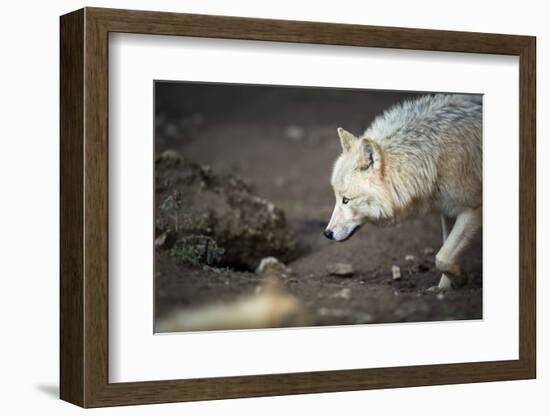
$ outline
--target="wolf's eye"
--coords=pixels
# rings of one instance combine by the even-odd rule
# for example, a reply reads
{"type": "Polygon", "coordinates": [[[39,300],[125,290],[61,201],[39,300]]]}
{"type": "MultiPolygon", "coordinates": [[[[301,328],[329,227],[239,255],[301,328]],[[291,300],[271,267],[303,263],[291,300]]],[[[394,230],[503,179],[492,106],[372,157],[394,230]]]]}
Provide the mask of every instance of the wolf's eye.
{"type": "Polygon", "coordinates": [[[346,203],[347,205],[350,200],[349,198],[343,197],[342,202],[345,206],[346,203]]]}

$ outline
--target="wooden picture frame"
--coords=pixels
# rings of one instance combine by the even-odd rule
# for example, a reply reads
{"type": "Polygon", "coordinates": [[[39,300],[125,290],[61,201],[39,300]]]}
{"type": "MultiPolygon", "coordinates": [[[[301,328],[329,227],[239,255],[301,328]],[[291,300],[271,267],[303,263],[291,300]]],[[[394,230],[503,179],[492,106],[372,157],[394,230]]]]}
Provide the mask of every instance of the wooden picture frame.
{"type": "Polygon", "coordinates": [[[61,164],[60,373],[60,395],[62,399],[83,407],[91,407],[342,391],[536,378],[535,280],[536,249],[535,130],[535,37],[523,36],[336,24],[92,8],[86,8],[61,16],[61,87],[60,96],[61,164]],[[298,373],[123,383],[108,383],[108,52],[108,33],[114,32],[337,45],[510,55],[519,56],[520,182],[519,359],[515,360],[298,373]]]}

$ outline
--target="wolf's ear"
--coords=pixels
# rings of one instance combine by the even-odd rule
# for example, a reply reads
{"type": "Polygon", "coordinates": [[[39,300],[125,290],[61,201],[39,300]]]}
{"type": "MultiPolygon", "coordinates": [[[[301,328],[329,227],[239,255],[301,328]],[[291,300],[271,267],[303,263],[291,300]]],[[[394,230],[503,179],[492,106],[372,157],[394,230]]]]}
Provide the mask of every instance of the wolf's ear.
{"type": "Polygon", "coordinates": [[[352,143],[358,139],[351,133],[340,127],[337,130],[339,136],[343,151],[347,152],[351,149],[352,143]]]}
{"type": "Polygon", "coordinates": [[[362,163],[359,169],[364,171],[373,168],[380,159],[380,149],[375,143],[368,139],[362,139],[361,147],[362,151],[362,163]]]}

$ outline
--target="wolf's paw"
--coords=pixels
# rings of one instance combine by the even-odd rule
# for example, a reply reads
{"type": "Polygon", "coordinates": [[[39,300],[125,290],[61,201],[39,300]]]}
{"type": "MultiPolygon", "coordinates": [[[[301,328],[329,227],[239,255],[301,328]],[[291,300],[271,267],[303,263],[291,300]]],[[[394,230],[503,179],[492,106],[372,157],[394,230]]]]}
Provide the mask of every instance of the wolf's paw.
{"type": "Polygon", "coordinates": [[[437,286],[438,290],[443,291],[445,291],[451,289],[453,286],[452,281],[447,275],[443,274],[442,275],[439,282],[437,286]]]}
{"type": "Polygon", "coordinates": [[[467,282],[467,276],[463,274],[457,276],[451,275],[442,274],[441,278],[438,284],[427,289],[427,291],[432,292],[442,292],[453,289],[458,289],[464,286],[467,282]]]}
{"type": "Polygon", "coordinates": [[[437,287],[441,290],[458,289],[462,287],[466,284],[468,279],[466,274],[461,273],[457,275],[443,274],[437,287]]]}

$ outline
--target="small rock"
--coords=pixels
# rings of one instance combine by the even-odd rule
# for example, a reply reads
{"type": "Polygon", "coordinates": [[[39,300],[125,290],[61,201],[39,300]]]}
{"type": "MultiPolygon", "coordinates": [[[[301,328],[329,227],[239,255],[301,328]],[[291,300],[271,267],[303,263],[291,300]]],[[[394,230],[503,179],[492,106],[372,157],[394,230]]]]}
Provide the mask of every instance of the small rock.
{"type": "Polygon", "coordinates": [[[405,257],[405,261],[409,262],[410,263],[414,263],[415,261],[415,257],[412,255],[406,255],[405,257]]]}
{"type": "Polygon", "coordinates": [[[305,132],[303,128],[299,126],[293,125],[289,125],[285,130],[285,134],[288,139],[295,141],[301,141],[305,136],[305,132]]]}
{"type": "Polygon", "coordinates": [[[256,274],[262,274],[270,270],[271,270],[281,275],[287,275],[291,273],[291,270],[285,265],[276,258],[274,257],[264,257],[260,262],[256,270],[256,274]]]}
{"type": "Polygon", "coordinates": [[[426,247],[424,250],[424,255],[433,255],[435,251],[434,249],[430,247],[426,247]]]}
{"type": "Polygon", "coordinates": [[[401,271],[399,266],[395,265],[393,265],[392,268],[392,277],[394,281],[402,280],[401,279],[401,271]]]}
{"type": "Polygon", "coordinates": [[[166,150],[161,153],[156,157],[157,161],[166,161],[170,162],[181,163],[183,160],[183,156],[174,150],[170,149],[166,150]]]}
{"type": "Polygon", "coordinates": [[[351,298],[351,290],[348,288],[344,288],[332,295],[333,298],[336,298],[348,300],[351,298]]]}
{"type": "Polygon", "coordinates": [[[411,276],[414,273],[420,272],[419,271],[418,265],[414,264],[410,264],[408,267],[408,271],[411,276]]]}
{"type": "Polygon", "coordinates": [[[155,247],[159,248],[163,246],[166,242],[167,238],[167,234],[165,233],[162,234],[156,238],[154,243],[155,245],[155,247]]]}
{"type": "Polygon", "coordinates": [[[436,299],[442,301],[440,300],[444,300],[445,296],[444,293],[441,292],[436,295],[436,299]]]}
{"type": "Polygon", "coordinates": [[[178,126],[174,123],[166,123],[164,129],[164,134],[169,137],[176,138],[181,135],[181,133],[178,126]]]}
{"type": "Polygon", "coordinates": [[[330,275],[332,275],[342,277],[350,277],[354,272],[353,266],[351,264],[345,263],[335,263],[328,266],[327,265],[327,269],[330,275]]]}
{"type": "Polygon", "coordinates": [[[330,308],[322,307],[317,310],[318,315],[325,317],[326,316],[336,317],[339,318],[344,317],[349,314],[346,310],[342,309],[330,308]]]}
{"type": "Polygon", "coordinates": [[[418,271],[423,273],[428,271],[430,270],[430,266],[424,262],[418,265],[418,271]]]}
{"type": "Polygon", "coordinates": [[[357,324],[363,324],[372,323],[374,320],[374,316],[368,313],[359,313],[355,320],[356,325],[357,324]]]}

